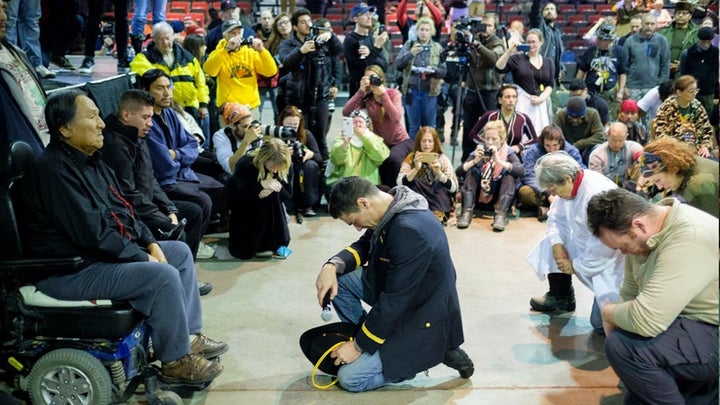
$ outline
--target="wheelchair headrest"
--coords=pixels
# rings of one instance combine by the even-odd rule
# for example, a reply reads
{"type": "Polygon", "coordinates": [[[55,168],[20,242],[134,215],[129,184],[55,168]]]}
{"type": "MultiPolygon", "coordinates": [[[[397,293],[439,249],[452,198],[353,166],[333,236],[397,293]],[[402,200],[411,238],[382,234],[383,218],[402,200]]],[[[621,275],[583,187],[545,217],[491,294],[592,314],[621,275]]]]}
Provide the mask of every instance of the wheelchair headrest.
{"type": "Polygon", "coordinates": [[[0,175],[7,184],[9,186],[15,180],[21,177],[24,173],[28,171],[32,165],[35,157],[34,151],[30,145],[22,141],[12,141],[9,146],[7,156],[2,157],[5,161],[0,166],[0,175]]]}

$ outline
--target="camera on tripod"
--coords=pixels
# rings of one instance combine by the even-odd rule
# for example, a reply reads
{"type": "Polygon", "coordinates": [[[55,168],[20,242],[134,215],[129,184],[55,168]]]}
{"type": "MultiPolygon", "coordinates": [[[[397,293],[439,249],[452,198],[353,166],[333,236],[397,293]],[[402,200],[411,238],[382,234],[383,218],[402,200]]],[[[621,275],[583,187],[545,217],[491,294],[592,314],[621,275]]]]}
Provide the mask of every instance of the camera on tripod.
{"type": "Polygon", "coordinates": [[[316,42],[315,43],[316,47],[319,48],[325,45],[327,41],[320,41],[316,38],[323,33],[331,30],[328,28],[321,27],[317,26],[311,26],[310,29],[310,33],[308,37],[307,36],[307,40],[311,40],[316,42]]]}

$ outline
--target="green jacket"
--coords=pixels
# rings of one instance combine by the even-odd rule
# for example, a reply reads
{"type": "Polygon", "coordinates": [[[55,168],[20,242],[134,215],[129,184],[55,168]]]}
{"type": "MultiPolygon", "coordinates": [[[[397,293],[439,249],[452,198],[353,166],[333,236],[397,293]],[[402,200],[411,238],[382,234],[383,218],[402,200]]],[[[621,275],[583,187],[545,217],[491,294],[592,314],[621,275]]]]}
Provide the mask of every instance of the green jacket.
{"type": "Polygon", "coordinates": [[[352,176],[359,176],[377,185],[380,184],[380,180],[378,168],[389,156],[390,152],[382,138],[368,130],[362,141],[364,146],[358,147],[350,143],[346,148],[344,145],[345,139],[342,135],[338,135],[334,141],[329,154],[330,160],[330,164],[328,168],[326,184],[330,187],[342,178],[352,176]]]}
{"type": "Polygon", "coordinates": [[[690,22],[687,29],[684,31],[684,35],[680,45],[681,47],[673,46],[673,34],[676,30],[673,23],[663,28],[658,33],[667,39],[670,50],[670,62],[679,61],[682,51],[691,47],[697,40],[697,31],[699,30],[699,26],[691,22],[690,22]]]}

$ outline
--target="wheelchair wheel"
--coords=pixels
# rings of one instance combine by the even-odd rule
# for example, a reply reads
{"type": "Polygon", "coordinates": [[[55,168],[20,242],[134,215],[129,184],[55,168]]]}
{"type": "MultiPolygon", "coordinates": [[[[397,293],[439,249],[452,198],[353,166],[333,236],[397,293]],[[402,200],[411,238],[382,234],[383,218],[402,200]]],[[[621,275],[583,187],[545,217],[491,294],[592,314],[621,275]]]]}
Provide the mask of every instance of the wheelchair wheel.
{"type": "Polygon", "coordinates": [[[152,405],[182,405],[183,401],[181,397],[176,393],[172,391],[157,391],[157,400],[149,402],[152,405]]]}
{"type": "Polygon", "coordinates": [[[61,403],[66,404],[100,405],[109,404],[112,398],[112,383],[108,372],[99,360],[87,353],[76,349],[59,349],[50,352],[41,357],[33,366],[28,378],[28,389],[32,403],[36,405],[61,403]]]}

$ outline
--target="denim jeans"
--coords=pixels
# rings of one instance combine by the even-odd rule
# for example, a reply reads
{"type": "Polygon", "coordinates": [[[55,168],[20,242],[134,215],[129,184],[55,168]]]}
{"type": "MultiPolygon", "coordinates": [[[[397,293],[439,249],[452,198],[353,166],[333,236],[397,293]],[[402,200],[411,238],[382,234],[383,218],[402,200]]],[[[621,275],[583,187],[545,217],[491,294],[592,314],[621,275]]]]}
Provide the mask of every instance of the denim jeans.
{"type": "MultiPolygon", "coordinates": [[[[332,303],[341,321],[358,324],[365,314],[361,304],[361,300],[371,305],[374,301],[374,295],[371,289],[364,286],[362,280],[364,268],[359,268],[354,271],[340,276],[338,280],[338,295],[333,299],[332,303]]],[[[362,353],[358,359],[351,363],[341,366],[338,375],[338,383],[345,389],[352,392],[368,391],[380,387],[386,383],[382,373],[382,364],[378,350],[374,354],[362,353]]]]}
{"type": "MultiPolygon", "coordinates": [[[[134,0],[134,13],[131,26],[131,31],[134,36],[138,36],[144,33],[145,26],[147,19],[147,14],[148,4],[151,0],[134,0]]],[[[152,0],[153,6],[152,11],[153,14],[152,19],[153,26],[157,23],[166,21],[166,10],[167,0],[152,0]]]]}
{"type": "Polygon", "coordinates": [[[437,103],[437,96],[429,96],[428,92],[415,90],[413,88],[410,103],[408,103],[408,97],[405,98],[405,106],[407,111],[409,127],[408,134],[412,140],[414,139],[420,127],[427,126],[436,127],[437,103]]]}
{"type": "Polygon", "coordinates": [[[336,312],[341,321],[355,324],[359,323],[365,314],[361,304],[361,300],[371,305],[374,303],[374,295],[371,289],[367,288],[363,285],[362,276],[364,272],[364,268],[359,268],[354,271],[338,276],[338,293],[332,302],[336,312]]]}
{"type": "Polygon", "coordinates": [[[37,283],[38,289],[51,297],[63,300],[82,300],[104,298],[126,301],[137,311],[146,316],[157,356],[163,362],[174,361],[189,353],[190,346],[188,336],[201,332],[202,324],[201,308],[194,263],[190,250],[184,242],[176,241],[160,241],[159,244],[168,261],[167,264],[151,262],[119,262],[115,263],[95,262],[78,272],[49,278],[37,283]]]}
{"type": "Polygon", "coordinates": [[[6,13],[7,17],[7,26],[5,38],[12,43],[22,47],[34,68],[35,67],[42,65],[42,59],[40,41],[40,31],[39,22],[42,12],[40,0],[24,0],[20,1],[11,1],[7,3],[6,13]],[[18,43],[18,38],[22,38],[22,44],[18,43]]]}

